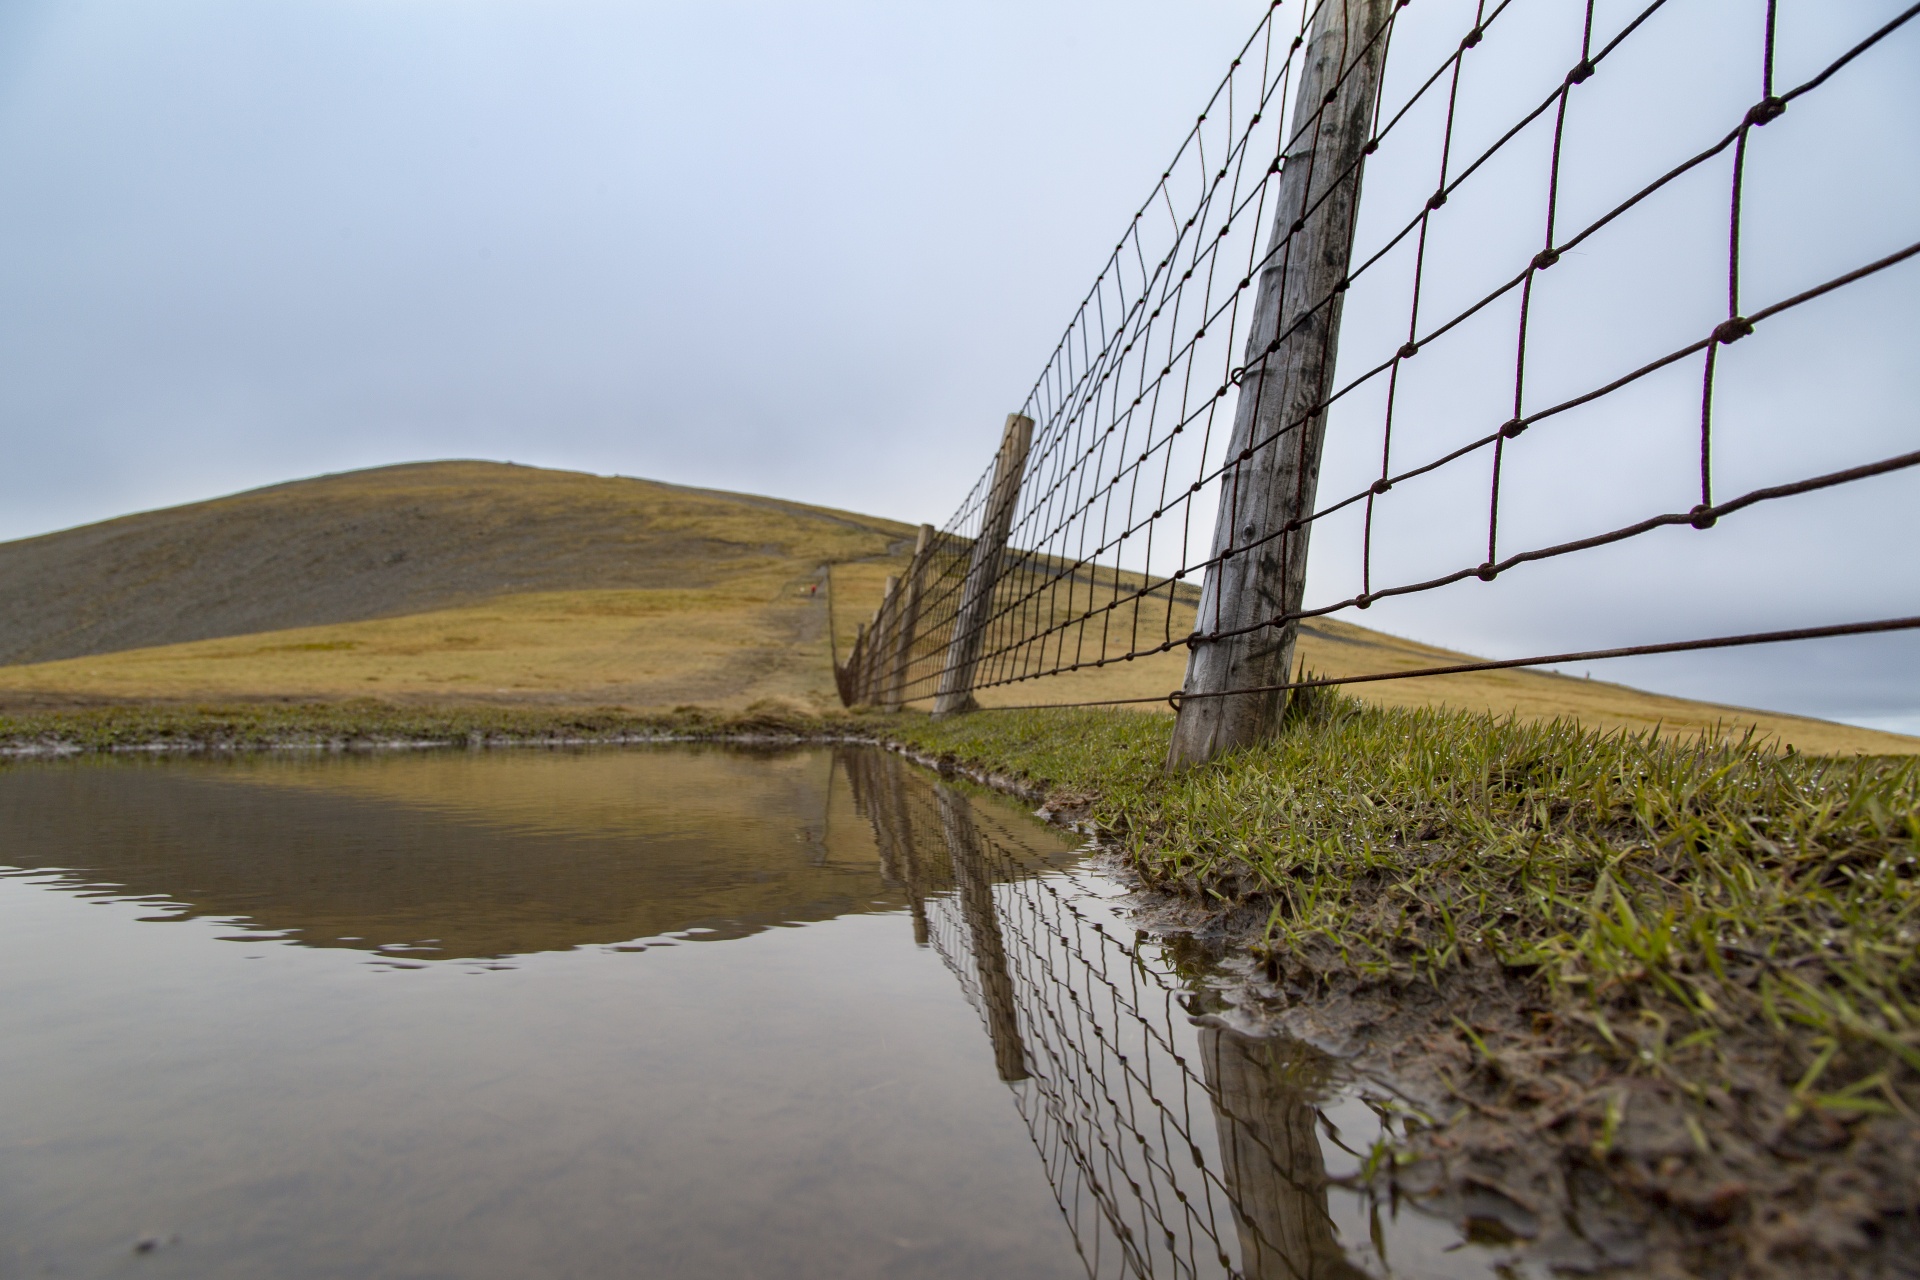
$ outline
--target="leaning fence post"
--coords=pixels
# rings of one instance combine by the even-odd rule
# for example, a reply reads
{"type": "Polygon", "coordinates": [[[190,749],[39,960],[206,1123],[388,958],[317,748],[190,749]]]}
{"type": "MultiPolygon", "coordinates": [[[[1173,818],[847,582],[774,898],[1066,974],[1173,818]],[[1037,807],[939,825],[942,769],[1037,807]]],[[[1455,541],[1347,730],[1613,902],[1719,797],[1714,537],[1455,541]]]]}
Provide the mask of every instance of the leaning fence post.
{"type": "Polygon", "coordinates": [[[1008,416],[977,538],[974,542],[936,698],[934,714],[943,715],[972,709],[976,704],[972,695],[974,674],[1017,501],[1034,425],[1033,419],[1018,413],[1008,416]]]}
{"type": "Polygon", "coordinates": [[[1240,460],[1223,473],[1215,533],[1167,766],[1174,771],[1273,735],[1287,703],[1284,692],[1229,694],[1230,690],[1285,683],[1289,678],[1298,625],[1268,626],[1269,621],[1298,611],[1304,587],[1309,533],[1325,429],[1324,401],[1333,369],[1364,156],[1383,59],[1382,31],[1393,0],[1328,0],[1317,13],[1301,65],[1290,152],[1285,157],[1227,457],[1240,460]]]}
{"type": "Polygon", "coordinates": [[[922,586],[934,532],[931,525],[921,524],[914,551],[904,576],[893,637],[893,651],[887,659],[887,676],[880,699],[881,708],[890,712],[898,712],[903,703],[918,625],[922,586]]]}

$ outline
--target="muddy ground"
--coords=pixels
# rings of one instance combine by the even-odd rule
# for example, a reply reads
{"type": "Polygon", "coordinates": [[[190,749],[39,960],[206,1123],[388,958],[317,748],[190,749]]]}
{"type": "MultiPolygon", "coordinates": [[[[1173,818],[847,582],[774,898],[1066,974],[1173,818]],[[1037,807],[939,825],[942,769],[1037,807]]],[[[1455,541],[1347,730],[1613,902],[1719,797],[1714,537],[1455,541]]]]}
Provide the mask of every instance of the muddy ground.
{"type": "MultiPolygon", "coordinates": [[[[1843,1111],[1799,1107],[1776,1038],[1733,1032],[1713,1046],[1729,1085],[1691,1093],[1662,1065],[1677,1051],[1658,1026],[1609,1024],[1553,997],[1537,974],[1509,972],[1487,955],[1472,956],[1440,986],[1424,979],[1365,980],[1355,975],[1331,949],[1319,955],[1271,955],[1261,945],[1272,904],[1255,896],[1218,908],[1143,885],[1121,858],[1109,855],[1106,870],[1136,887],[1129,904],[1138,927],[1168,944],[1204,990],[1200,1006],[1245,1031],[1288,1034],[1318,1047],[1407,1104],[1403,1137],[1371,1176],[1376,1191],[1413,1199],[1459,1223],[1471,1239],[1510,1246],[1512,1273],[1542,1275],[1880,1280],[1920,1276],[1920,1118],[1888,1109],[1843,1111]]],[[[1026,799],[1049,821],[1083,829],[1086,810],[1081,797],[1038,792],[1025,780],[957,768],[952,759],[915,759],[1026,799]]],[[[1731,978],[1757,981],[1760,958],[1731,978]]]]}

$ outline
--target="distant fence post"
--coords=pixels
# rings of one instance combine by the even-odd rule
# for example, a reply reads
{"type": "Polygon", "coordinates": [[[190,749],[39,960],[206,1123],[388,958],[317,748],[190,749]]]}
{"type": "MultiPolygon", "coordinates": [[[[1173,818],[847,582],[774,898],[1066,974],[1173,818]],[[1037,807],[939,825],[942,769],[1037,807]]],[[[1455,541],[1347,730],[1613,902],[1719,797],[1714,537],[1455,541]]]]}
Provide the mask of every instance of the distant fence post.
{"type": "Polygon", "coordinates": [[[861,699],[862,674],[865,668],[868,633],[867,623],[857,623],[855,636],[844,671],[840,689],[843,705],[850,707],[858,705],[861,699]]]}
{"type": "Polygon", "coordinates": [[[934,531],[931,525],[921,524],[911,560],[903,576],[892,639],[892,652],[887,659],[887,674],[879,700],[881,707],[888,712],[898,712],[903,703],[913,645],[916,638],[926,564],[931,552],[934,531]]]}
{"type": "Polygon", "coordinates": [[[1008,416],[978,535],[974,543],[937,692],[934,714],[943,715],[969,710],[976,705],[972,693],[974,673],[1018,497],[1035,421],[1016,413],[1008,416]]]}
{"type": "Polygon", "coordinates": [[[896,622],[896,596],[900,582],[899,577],[890,575],[885,580],[881,603],[874,613],[868,636],[869,653],[861,672],[858,699],[862,705],[871,705],[877,702],[882,689],[890,677],[887,662],[892,653],[891,634],[896,622]]]}
{"type": "Polygon", "coordinates": [[[1383,60],[1382,30],[1393,0],[1327,0],[1315,18],[1303,59],[1291,128],[1297,134],[1282,169],[1267,256],[1260,277],[1214,536],[1167,768],[1176,770],[1273,736],[1286,706],[1285,693],[1224,694],[1227,690],[1284,683],[1290,678],[1297,626],[1268,627],[1269,619],[1298,610],[1304,587],[1310,526],[1298,523],[1313,511],[1325,428],[1324,400],[1333,368],[1363,162],[1383,60]],[[1232,465],[1251,446],[1252,458],[1232,465]]]}

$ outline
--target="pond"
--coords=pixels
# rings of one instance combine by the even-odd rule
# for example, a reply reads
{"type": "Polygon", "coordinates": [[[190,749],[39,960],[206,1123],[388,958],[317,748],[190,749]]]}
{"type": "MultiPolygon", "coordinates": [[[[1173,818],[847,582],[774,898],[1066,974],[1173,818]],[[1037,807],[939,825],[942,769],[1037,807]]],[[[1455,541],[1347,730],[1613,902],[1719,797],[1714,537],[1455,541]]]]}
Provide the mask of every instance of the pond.
{"type": "Polygon", "coordinates": [[[1214,1016],[1168,949],[1127,923],[1122,891],[1072,838],[1007,801],[867,749],[681,747],[27,761],[0,770],[0,1277],[671,1277],[1480,1276],[1497,1259],[1444,1222],[1357,1188],[1390,1106],[1307,1045],[1245,1036],[1214,1016]]]}

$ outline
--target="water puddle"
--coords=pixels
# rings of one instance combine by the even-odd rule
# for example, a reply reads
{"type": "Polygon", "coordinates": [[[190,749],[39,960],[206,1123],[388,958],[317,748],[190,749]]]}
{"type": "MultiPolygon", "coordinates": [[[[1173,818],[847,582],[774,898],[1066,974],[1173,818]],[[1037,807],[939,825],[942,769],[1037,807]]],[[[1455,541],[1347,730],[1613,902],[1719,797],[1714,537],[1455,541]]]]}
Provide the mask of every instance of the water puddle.
{"type": "Polygon", "coordinates": [[[1397,1104],[1303,1043],[1249,1037],[1216,1019],[1165,948],[1127,923],[1121,891],[1070,839],[1005,801],[865,749],[662,749],[22,763],[0,769],[0,1276],[211,1277],[842,1276],[1459,1277],[1491,1275],[1501,1251],[1467,1243],[1456,1225],[1358,1186],[1397,1104]]]}

